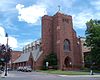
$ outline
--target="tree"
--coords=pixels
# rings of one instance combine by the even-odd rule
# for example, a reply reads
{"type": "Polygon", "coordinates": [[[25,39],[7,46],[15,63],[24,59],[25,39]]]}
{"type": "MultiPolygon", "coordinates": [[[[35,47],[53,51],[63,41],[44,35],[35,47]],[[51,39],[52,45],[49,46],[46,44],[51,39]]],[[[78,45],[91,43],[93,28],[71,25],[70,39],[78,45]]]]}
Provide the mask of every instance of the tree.
{"type": "Polygon", "coordinates": [[[6,47],[3,43],[0,47],[0,63],[4,64],[6,61],[8,63],[11,57],[11,55],[10,52],[11,54],[11,49],[8,47],[7,49],[6,47]]]}
{"type": "Polygon", "coordinates": [[[92,20],[92,19],[86,23],[87,27],[87,29],[85,33],[86,35],[86,45],[91,48],[90,56],[91,60],[90,58],[92,65],[94,62],[96,66],[100,66],[100,20],[92,20]]]}
{"type": "Polygon", "coordinates": [[[47,55],[43,62],[43,69],[47,69],[46,64],[47,61],[49,64],[48,66],[53,68],[51,69],[57,69],[57,55],[54,53],[50,53],[52,54],[47,55]]]}
{"type": "Polygon", "coordinates": [[[6,48],[4,44],[0,45],[0,62],[4,62],[4,57],[6,50],[6,48]]]}

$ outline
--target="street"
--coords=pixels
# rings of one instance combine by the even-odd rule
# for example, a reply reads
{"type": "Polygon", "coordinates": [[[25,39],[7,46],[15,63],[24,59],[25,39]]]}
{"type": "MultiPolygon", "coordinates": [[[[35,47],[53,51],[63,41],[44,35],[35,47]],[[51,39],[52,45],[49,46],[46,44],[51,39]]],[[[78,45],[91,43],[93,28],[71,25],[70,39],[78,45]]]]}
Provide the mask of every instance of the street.
{"type": "Polygon", "coordinates": [[[11,71],[9,72],[7,77],[1,77],[0,80],[100,80],[100,75],[79,75],[81,76],[77,75],[79,76],[75,75],[69,75],[71,76],[66,75],[62,75],[50,74],[38,72],[19,72],[15,71],[11,71]]]}

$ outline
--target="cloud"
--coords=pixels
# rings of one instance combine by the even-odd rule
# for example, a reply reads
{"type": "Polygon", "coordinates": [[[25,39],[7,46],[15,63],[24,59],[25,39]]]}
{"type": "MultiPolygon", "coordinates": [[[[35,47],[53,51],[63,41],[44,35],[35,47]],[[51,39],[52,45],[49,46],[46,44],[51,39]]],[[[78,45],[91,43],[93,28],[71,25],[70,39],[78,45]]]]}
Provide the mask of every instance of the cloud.
{"type": "Polygon", "coordinates": [[[12,20],[14,18],[11,18],[15,16],[9,16],[9,18],[6,18],[4,22],[5,24],[6,22],[5,26],[7,27],[4,28],[11,30],[18,31],[19,30],[17,26],[15,25],[14,24],[12,20]]]}
{"type": "Polygon", "coordinates": [[[16,38],[10,36],[9,39],[9,45],[13,48],[17,48],[18,47],[16,38]]]}
{"type": "Polygon", "coordinates": [[[96,10],[100,10],[100,0],[92,0],[91,2],[91,6],[92,4],[96,10]]]}
{"type": "Polygon", "coordinates": [[[23,47],[27,45],[36,40],[38,39],[33,39],[35,40],[31,39],[27,39],[27,40],[22,41],[24,40],[22,40],[17,43],[19,43],[18,48],[15,49],[22,50],[23,47]]]}
{"type": "Polygon", "coordinates": [[[41,17],[47,14],[47,12],[52,13],[52,12],[55,13],[53,12],[58,11],[58,5],[61,5],[61,8],[65,9],[66,7],[66,9],[72,7],[72,6],[74,2],[75,1],[77,0],[69,0],[71,1],[67,0],[37,0],[36,3],[37,4],[34,4],[28,7],[25,7],[25,6],[21,4],[17,4],[16,7],[16,8],[18,11],[19,16],[18,17],[19,21],[24,21],[28,23],[35,24],[38,22],[39,24],[40,22],[40,17],[41,17]]]}
{"type": "Polygon", "coordinates": [[[5,33],[4,28],[0,27],[0,36],[3,37],[5,36],[5,33]]]}
{"type": "Polygon", "coordinates": [[[17,3],[17,1],[15,0],[0,0],[0,25],[4,27],[4,28],[8,30],[9,29],[10,30],[14,30],[15,31],[16,30],[17,32],[18,29],[15,25],[14,23],[17,12],[16,8],[15,7],[17,3]]]}
{"type": "Polygon", "coordinates": [[[73,25],[74,23],[75,28],[79,28],[82,29],[86,28],[86,24],[85,23],[89,20],[93,18],[93,15],[92,11],[86,10],[85,11],[81,11],[80,13],[72,15],[73,17],[73,25]]]}
{"type": "Polygon", "coordinates": [[[100,17],[100,12],[96,12],[95,14],[94,10],[90,9],[85,9],[80,12],[76,14],[73,13],[72,16],[73,16],[73,20],[74,28],[81,29],[86,29],[86,22],[90,20],[91,19],[98,19],[99,21],[100,17]]]}
{"type": "MultiPolygon", "coordinates": [[[[13,36],[8,36],[8,45],[13,49],[19,47],[17,46],[17,42],[16,38],[12,37],[13,36]]],[[[6,46],[7,38],[5,36],[5,31],[3,27],[0,27],[0,42],[1,44],[5,44],[6,46]]]]}
{"type": "Polygon", "coordinates": [[[27,7],[23,7],[25,6],[21,4],[18,4],[17,3],[16,8],[18,11],[19,16],[18,17],[19,21],[25,21],[25,22],[33,24],[37,22],[40,18],[41,17],[46,14],[47,14],[47,13],[46,9],[44,5],[34,5],[27,7]]]}
{"type": "Polygon", "coordinates": [[[14,10],[15,10],[14,6],[16,3],[16,1],[14,0],[0,0],[0,11],[3,12],[7,11],[8,12],[9,11],[10,12],[14,10]]]}

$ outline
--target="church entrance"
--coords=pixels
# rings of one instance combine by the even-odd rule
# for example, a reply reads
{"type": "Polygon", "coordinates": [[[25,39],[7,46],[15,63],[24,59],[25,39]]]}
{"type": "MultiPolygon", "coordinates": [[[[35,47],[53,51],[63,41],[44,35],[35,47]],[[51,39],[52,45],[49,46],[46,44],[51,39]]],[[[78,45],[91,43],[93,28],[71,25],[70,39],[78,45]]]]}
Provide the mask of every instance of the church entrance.
{"type": "Polygon", "coordinates": [[[67,69],[71,69],[72,67],[72,63],[71,58],[67,56],[64,61],[65,68],[67,69]]]}

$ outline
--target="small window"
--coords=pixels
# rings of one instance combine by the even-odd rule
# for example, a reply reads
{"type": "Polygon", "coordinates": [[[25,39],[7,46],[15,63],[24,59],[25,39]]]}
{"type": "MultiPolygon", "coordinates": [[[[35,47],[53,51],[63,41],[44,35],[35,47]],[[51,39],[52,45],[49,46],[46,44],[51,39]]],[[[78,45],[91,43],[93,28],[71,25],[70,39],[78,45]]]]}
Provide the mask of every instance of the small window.
{"type": "Polygon", "coordinates": [[[69,23],[69,19],[63,19],[61,20],[65,23],[69,23]]]}
{"type": "Polygon", "coordinates": [[[64,22],[64,19],[61,20],[64,22]]]}
{"type": "Polygon", "coordinates": [[[66,22],[69,23],[69,19],[66,19],[66,22]]]}

